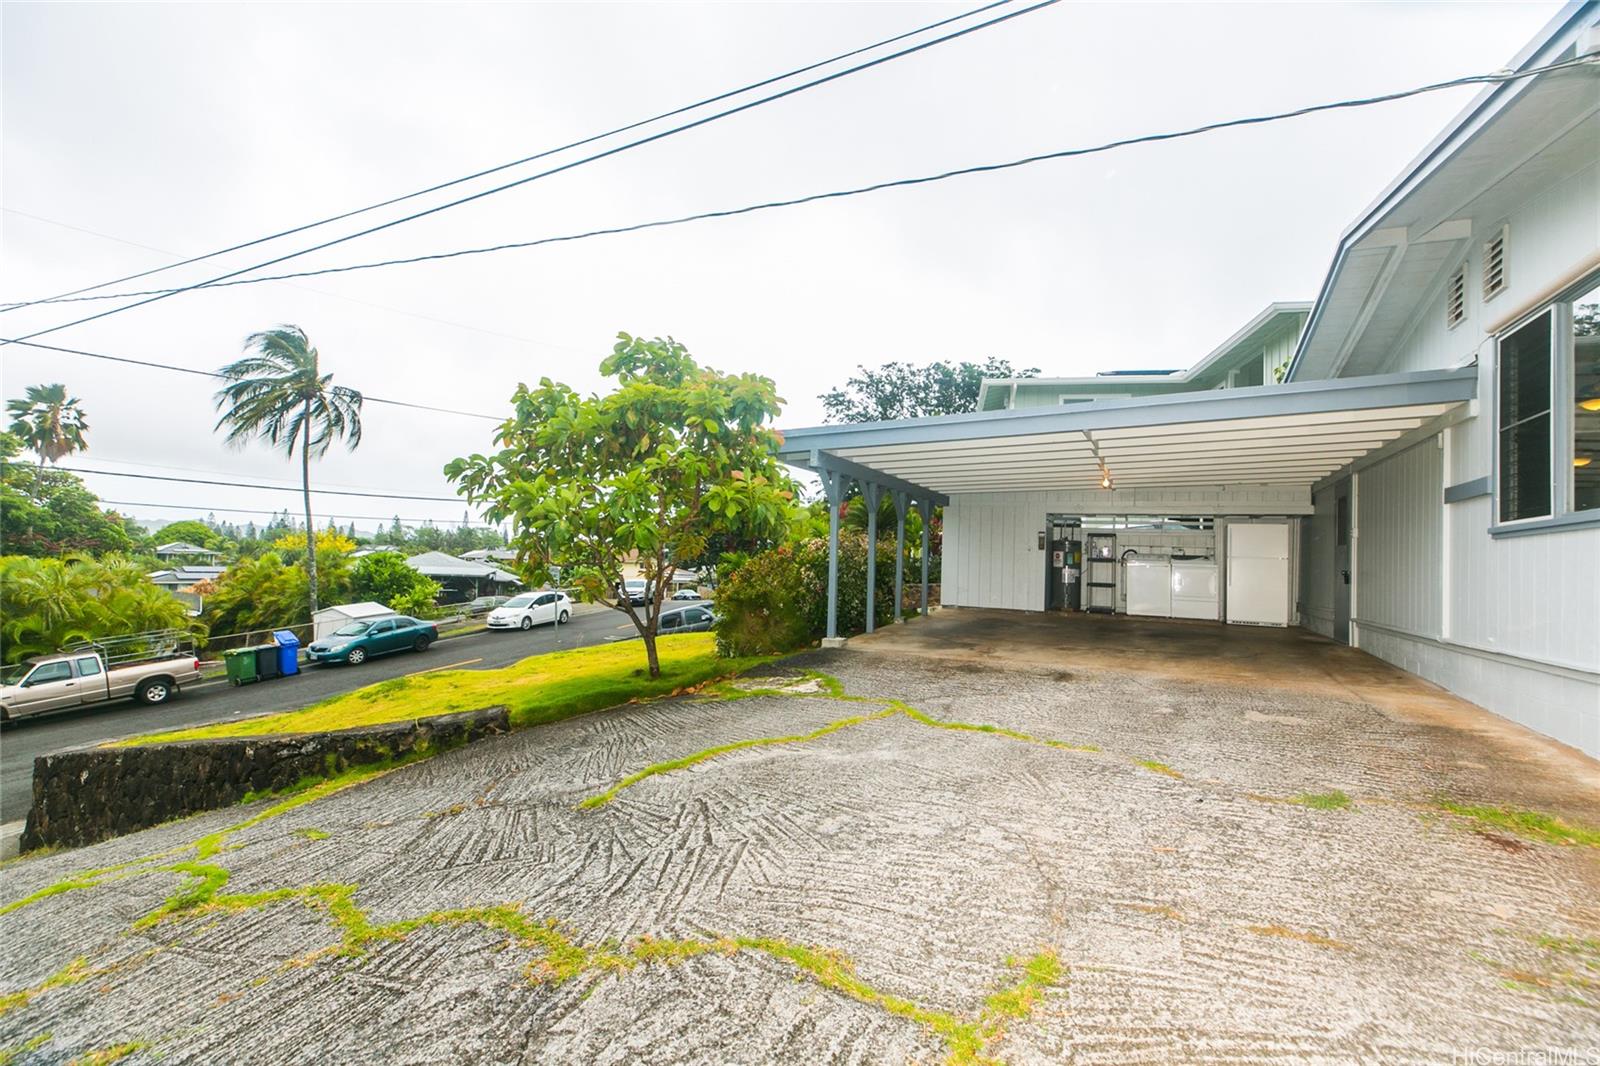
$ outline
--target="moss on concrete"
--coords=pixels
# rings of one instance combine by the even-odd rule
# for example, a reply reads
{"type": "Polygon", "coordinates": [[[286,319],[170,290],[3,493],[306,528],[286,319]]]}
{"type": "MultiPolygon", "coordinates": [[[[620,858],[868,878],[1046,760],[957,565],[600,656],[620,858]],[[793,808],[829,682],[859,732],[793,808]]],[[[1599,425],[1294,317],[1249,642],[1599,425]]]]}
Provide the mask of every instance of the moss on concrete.
{"type": "Polygon", "coordinates": [[[1600,848],[1600,829],[1572,824],[1556,816],[1542,812],[1488,805],[1465,804],[1441,798],[1433,804],[1439,810],[1482,826],[1503,830],[1530,840],[1557,845],[1575,845],[1600,848]]]}

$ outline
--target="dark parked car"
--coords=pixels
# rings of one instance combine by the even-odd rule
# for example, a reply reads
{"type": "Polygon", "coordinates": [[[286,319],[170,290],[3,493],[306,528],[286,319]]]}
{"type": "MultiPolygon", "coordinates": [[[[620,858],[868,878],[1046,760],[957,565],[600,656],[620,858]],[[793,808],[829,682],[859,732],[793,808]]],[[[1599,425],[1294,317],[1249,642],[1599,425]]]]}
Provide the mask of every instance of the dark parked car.
{"type": "Polygon", "coordinates": [[[674,592],[670,599],[677,601],[681,601],[704,602],[710,598],[701,594],[698,590],[690,588],[685,588],[674,592]]]}
{"type": "Polygon", "coordinates": [[[314,642],[307,649],[308,658],[317,662],[342,662],[358,665],[370,657],[404,650],[425,651],[438,636],[437,625],[407,616],[395,616],[367,621],[353,621],[341,627],[328,637],[314,642]]]}
{"type": "Polygon", "coordinates": [[[697,605],[663,612],[658,620],[658,632],[662,634],[706,631],[712,628],[715,617],[707,606],[697,605]]]}

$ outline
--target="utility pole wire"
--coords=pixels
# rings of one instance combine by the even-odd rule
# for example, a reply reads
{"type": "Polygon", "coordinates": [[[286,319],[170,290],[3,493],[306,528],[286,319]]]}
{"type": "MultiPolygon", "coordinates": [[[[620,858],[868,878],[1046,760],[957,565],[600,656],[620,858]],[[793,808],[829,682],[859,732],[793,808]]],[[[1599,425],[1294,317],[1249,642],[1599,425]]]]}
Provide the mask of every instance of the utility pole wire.
{"type": "MultiPolygon", "coordinates": [[[[131,365],[223,380],[223,375],[216,372],[153,361],[27,341],[20,339],[8,342],[21,346],[64,354],[68,354],[131,365]]],[[[506,417],[382,398],[363,393],[363,402],[380,404],[418,410],[503,422],[506,417]]]]}
{"type": "MultiPolygon", "coordinates": [[[[1277,122],[1317,113],[1370,106],[1469,85],[1505,83],[1583,65],[1592,65],[1600,54],[1599,50],[1572,59],[1525,71],[1473,75],[1376,96],[1307,106],[1287,111],[1215,122],[1180,130],[1123,138],[1092,146],[1050,152],[999,163],[971,166],[920,177],[892,180],[857,187],[653,221],[595,229],[572,234],[291,273],[205,283],[181,288],[128,292],[80,299],[106,299],[153,295],[158,298],[198,289],[220,288],[429,262],[542,246],[736,216],[895,189],[940,182],[954,178],[1014,169],[1049,161],[1092,155],[1138,145],[1190,138],[1220,130],[1277,122]]],[[[23,337],[15,340],[0,339],[0,345],[25,342],[23,337]]]]}
{"type": "MultiPolygon", "coordinates": [[[[244,488],[299,493],[302,489],[296,486],[282,486],[232,480],[217,480],[87,469],[52,465],[51,469],[79,475],[93,475],[178,483],[244,488]]],[[[449,497],[397,494],[363,491],[312,488],[313,493],[332,495],[430,502],[461,503],[463,498],[457,496],[449,497]]],[[[31,467],[35,464],[4,460],[2,465],[31,467]]]]}
{"type": "Polygon", "coordinates": [[[45,298],[5,305],[0,311],[46,303],[63,302],[69,297],[138,279],[231,253],[417,198],[611,137],[737,96],[903,40],[1016,1],[996,0],[983,6],[771,77],[585,138],[398,196],[165,265],[45,298]]]}
{"type": "Polygon", "coordinates": [[[0,339],[0,346],[38,337],[147,305],[196,288],[205,287],[422,218],[647,145],[849,76],[1055,5],[1062,0],[1042,0],[1034,4],[950,33],[739,105],[578,159],[543,171],[404,216],[209,279],[138,300],[134,302],[26,334],[15,339],[0,339]]]}

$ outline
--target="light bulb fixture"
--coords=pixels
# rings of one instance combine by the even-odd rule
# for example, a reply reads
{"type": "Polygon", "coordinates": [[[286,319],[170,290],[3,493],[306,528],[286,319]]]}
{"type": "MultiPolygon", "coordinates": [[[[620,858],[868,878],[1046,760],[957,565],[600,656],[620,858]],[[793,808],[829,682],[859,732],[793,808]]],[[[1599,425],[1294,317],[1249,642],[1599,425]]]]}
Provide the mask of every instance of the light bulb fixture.
{"type": "Polygon", "coordinates": [[[1578,405],[1581,409],[1587,412],[1600,412],[1600,396],[1595,396],[1580,401],[1578,405]]]}
{"type": "Polygon", "coordinates": [[[1579,455],[1574,458],[1573,465],[1576,468],[1581,468],[1589,466],[1593,461],[1592,456],[1586,455],[1579,455]]]}

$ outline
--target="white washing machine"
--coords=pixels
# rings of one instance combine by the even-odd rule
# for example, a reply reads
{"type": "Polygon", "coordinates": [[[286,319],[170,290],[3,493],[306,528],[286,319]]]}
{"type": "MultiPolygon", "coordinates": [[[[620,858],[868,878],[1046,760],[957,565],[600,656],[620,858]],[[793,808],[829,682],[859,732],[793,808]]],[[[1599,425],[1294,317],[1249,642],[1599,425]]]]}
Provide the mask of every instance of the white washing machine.
{"type": "Polygon", "coordinates": [[[1178,618],[1215,620],[1219,618],[1218,567],[1213,559],[1175,560],[1171,561],[1171,616],[1178,618]]]}
{"type": "Polygon", "coordinates": [[[1143,559],[1130,557],[1125,564],[1126,590],[1126,614],[1171,618],[1172,610],[1170,563],[1165,559],[1143,559]]]}

